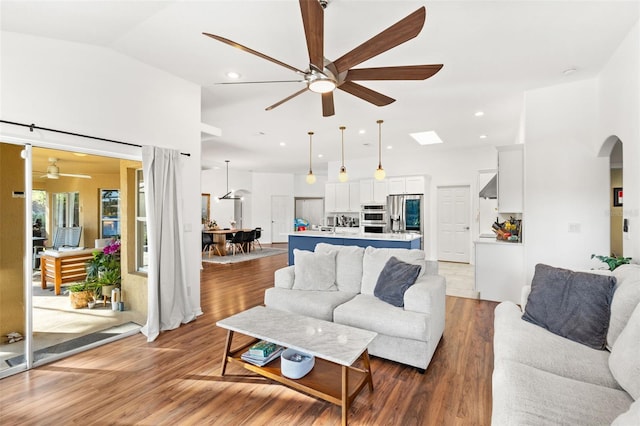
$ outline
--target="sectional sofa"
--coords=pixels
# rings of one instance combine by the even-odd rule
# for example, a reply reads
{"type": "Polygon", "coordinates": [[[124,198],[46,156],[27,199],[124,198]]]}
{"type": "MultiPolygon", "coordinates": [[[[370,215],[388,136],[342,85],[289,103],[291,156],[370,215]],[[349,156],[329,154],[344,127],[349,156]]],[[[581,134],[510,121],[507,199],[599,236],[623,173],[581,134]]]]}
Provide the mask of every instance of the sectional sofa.
{"type": "MultiPolygon", "coordinates": [[[[574,329],[565,335],[560,335],[522,318],[531,304],[532,285],[524,289],[521,304],[524,310],[510,301],[501,303],[495,308],[493,394],[492,425],[610,425],[623,426],[640,425],[640,322],[640,265],[623,265],[613,271],[600,273],[613,276],[611,298],[603,303],[610,308],[610,317],[603,318],[601,323],[605,347],[597,349],[565,337],[576,331],[583,335],[587,320],[583,316],[590,307],[586,299],[579,304],[575,313],[582,318],[574,329]]],[[[583,295],[588,294],[580,281],[572,283],[583,295]]],[[[548,311],[549,316],[563,313],[548,311]]],[[[559,322],[560,329],[567,325],[559,322]]]]}
{"type": "Polygon", "coordinates": [[[425,251],[408,249],[343,246],[319,243],[313,252],[295,250],[295,264],[275,271],[275,285],[265,291],[264,304],[268,307],[283,310],[373,331],[379,333],[369,347],[369,354],[419,368],[421,372],[425,371],[443,334],[445,322],[445,278],[437,274],[437,262],[425,260],[425,251]],[[388,303],[375,295],[380,275],[386,276],[385,266],[393,256],[404,264],[419,265],[419,274],[413,285],[400,295],[399,306],[388,303]]]}

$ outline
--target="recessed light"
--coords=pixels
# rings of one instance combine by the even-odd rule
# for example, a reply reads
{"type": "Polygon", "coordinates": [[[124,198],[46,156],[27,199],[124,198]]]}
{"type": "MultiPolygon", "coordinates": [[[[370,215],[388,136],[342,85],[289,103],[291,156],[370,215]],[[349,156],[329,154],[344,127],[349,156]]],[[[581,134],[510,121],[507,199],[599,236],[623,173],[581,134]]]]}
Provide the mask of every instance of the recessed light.
{"type": "Polygon", "coordinates": [[[487,137],[487,135],[485,134],[483,134],[478,137],[481,139],[486,139],[487,137]]]}
{"type": "Polygon", "coordinates": [[[424,145],[439,144],[443,142],[439,137],[435,131],[424,131],[426,132],[411,133],[410,136],[417,141],[420,145],[424,145]]]}
{"type": "Polygon", "coordinates": [[[359,132],[359,134],[365,134],[366,132],[366,130],[364,129],[360,129],[359,132]]]}
{"type": "Polygon", "coordinates": [[[282,147],[286,146],[286,143],[285,142],[281,142],[278,144],[282,147]]]}
{"type": "Polygon", "coordinates": [[[240,74],[236,72],[231,71],[226,73],[226,76],[231,79],[236,79],[240,78],[241,75],[240,74]]]}
{"type": "Polygon", "coordinates": [[[480,117],[484,115],[484,112],[482,111],[478,111],[473,114],[477,117],[480,117]]]}
{"type": "Polygon", "coordinates": [[[323,158],[323,154],[318,154],[318,158],[323,158]]]}
{"type": "Polygon", "coordinates": [[[387,150],[391,150],[393,147],[390,145],[389,144],[386,148],[387,150]]]}
{"type": "Polygon", "coordinates": [[[73,154],[80,157],[84,157],[88,155],[85,153],[74,152],[73,154]]]}

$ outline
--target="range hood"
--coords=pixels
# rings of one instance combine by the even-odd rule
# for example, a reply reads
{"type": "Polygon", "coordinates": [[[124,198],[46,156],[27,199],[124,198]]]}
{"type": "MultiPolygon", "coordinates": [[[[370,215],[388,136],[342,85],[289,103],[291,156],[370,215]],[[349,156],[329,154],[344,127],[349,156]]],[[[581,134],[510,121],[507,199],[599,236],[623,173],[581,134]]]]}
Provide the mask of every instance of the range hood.
{"type": "Polygon", "coordinates": [[[491,199],[497,199],[497,174],[492,177],[492,179],[480,190],[479,195],[480,198],[491,199]]]}

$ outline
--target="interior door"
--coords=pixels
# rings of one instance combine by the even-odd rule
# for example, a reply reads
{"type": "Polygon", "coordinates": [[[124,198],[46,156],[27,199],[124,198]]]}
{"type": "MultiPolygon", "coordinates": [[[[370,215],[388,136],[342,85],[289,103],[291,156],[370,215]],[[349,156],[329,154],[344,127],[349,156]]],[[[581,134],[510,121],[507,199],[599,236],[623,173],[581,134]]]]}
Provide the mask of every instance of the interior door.
{"type": "Polygon", "coordinates": [[[293,232],[294,216],[294,199],[290,196],[277,196],[275,195],[271,197],[271,243],[284,243],[288,242],[288,233],[293,232]]]}
{"type": "Polygon", "coordinates": [[[438,187],[438,192],[437,196],[438,202],[438,260],[456,262],[469,263],[470,259],[470,186],[452,186],[450,187],[438,187]]]}

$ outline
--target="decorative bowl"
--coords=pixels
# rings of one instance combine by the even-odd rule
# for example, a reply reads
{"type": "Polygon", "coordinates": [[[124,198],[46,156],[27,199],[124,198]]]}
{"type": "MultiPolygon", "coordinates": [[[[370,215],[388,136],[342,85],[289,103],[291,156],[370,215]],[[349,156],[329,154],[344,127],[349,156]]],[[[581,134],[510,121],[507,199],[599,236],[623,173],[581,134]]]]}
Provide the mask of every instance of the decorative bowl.
{"type": "Polygon", "coordinates": [[[313,367],[316,359],[312,356],[290,348],[283,351],[281,355],[281,372],[283,376],[292,379],[298,379],[304,377],[313,367]]]}

